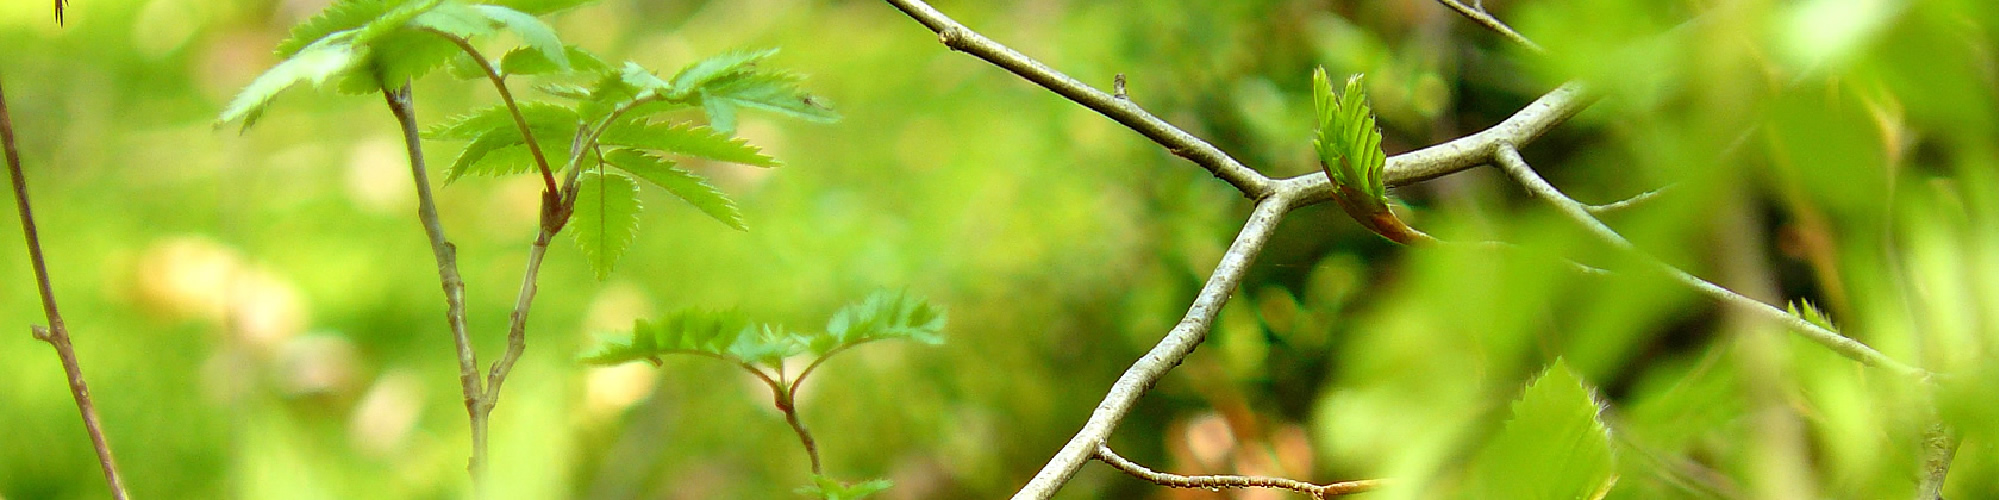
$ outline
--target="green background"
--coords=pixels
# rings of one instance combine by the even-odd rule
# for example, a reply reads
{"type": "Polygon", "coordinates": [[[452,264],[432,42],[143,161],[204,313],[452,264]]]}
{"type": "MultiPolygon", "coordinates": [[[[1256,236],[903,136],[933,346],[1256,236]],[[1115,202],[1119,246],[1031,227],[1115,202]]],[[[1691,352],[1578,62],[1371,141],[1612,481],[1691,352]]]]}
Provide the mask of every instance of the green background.
{"type": "MultiPolygon", "coordinates": [[[[1552,51],[1537,57],[1428,1],[942,1],[942,11],[1079,79],[1106,88],[1123,73],[1133,101],[1271,175],[1314,173],[1309,72],[1366,73],[1391,155],[1478,131],[1567,79],[1588,78],[1602,99],[1522,152],[1553,182],[1586,203],[1604,203],[1669,184],[1667,195],[1607,220],[1656,256],[1768,303],[1810,299],[1848,333],[1893,357],[1951,375],[1926,392],[1735,315],[1607,249],[1487,167],[1396,190],[1415,226],[1451,241],[1509,241],[1525,251],[1395,248],[1324,204],[1296,211],[1282,224],[1200,350],[1144,397],[1111,440],[1124,455],[1167,472],[1277,475],[1319,481],[1393,476],[1405,485],[1371,498],[1477,496],[1473,457],[1528,379],[1561,356],[1606,403],[1620,478],[1611,498],[1908,498],[1919,434],[1934,413],[1963,434],[1945,497],[1994,498],[1996,461],[1995,5],[1986,1],[1489,1],[1486,6],[1552,51]],[[1617,270],[1611,278],[1573,275],[1557,256],[1617,270]]],[[[759,383],[729,366],[695,356],[603,369],[574,362],[597,334],[684,307],[731,308],[804,329],[876,288],[906,288],[952,309],[946,345],[872,344],[831,361],[800,400],[833,477],[897,481],[882,498],[992,498],[1012,493],[1074,432],[1118,374],[1176,323],[1251,205],[1221,181],[1110,121],[937,42],[936,36],[882,2],[756,0],[719,2],[604,1],[549,18],[568,43],[665,71],[729,49],[780,47],[771,65],[801,72],[847,119],[819,125],[746,112],[739,133],[788,164],[775,170],[693,163],[743,207],[751,231],[735,232],[654,188],[645,191],[640,237],[609,279],[598,281],[566,237],[549,252],[523,358],[494,413],[495,498],[780,498],[807,482],[805,457],[759,383]]],[[[393,121],[378,97],[292,89],[247,134],[211,123],[223,103],[268,66],[286,29],[324,6],[318,1],[77,0],[60,28],[42,1],[0,3],[0,65],[60,301],[128,484],[138,498],[455,498],[463,495],[467,433],[441,297],[393,121]]],[[[0,498],[104,498],[105,489],[54,355],[25,328],[42,321],[24,253],[10,249],[1,270],[0,352],[0,498]]],[[[538,178],[466,178],[437,191],[444,224],[458,246],[481,360],[497,354],[535,223],[538,178]]],[[[418,118],[428,123],[496,101],[490,87],[437,74],[416,83],[418,118]]],[[[1170,492],[1092,463],[1066,487],[1064,498],[1168,498],[1170,492]]],[[[455,143],[426,144],[433,165],[449,160],[455,143]]],[[[0,249],[21,248],[11,222],[0,249]]]]}

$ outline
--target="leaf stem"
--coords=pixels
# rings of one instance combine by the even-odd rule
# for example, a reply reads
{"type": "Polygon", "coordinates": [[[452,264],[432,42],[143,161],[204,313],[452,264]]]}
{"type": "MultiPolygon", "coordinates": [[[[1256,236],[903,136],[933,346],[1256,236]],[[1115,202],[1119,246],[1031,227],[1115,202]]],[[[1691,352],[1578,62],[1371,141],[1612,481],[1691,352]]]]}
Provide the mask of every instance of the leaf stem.
{"type": "MultiPolygon", "coordinates": [[[[113,498],[124,500],[128,495],[100,419],[88,390],[81,367],[65,324],[56,304],[28,195],[25,177],[3,91],[0,91],[0,144],[4,144],[4,151],[25,240],[48,326],[30,326],[34,337],[48,343],[56,350],[65,373],[72,396],[77,406],[113,498]]],[[[58,20],[60,24],[62,4],[57,2],[58,20]]]]}
{"type": "Polygon", "coordinates": [[[489,60],[474,48],[466,38],[429,28],[428,31],[450,40],[478,64],[494,87],[512,116],[543,178],[548,193],[560,193],[559,189],[550,165],[538,142],[534,137],[531,127],[526,120],[505,82],[505,77],[499,73],[489,60]]]}
{"type": "Polygon", "coordinates": [[[469,419],[472,443],[472,453],[468,461],[468,471],[474,483],[475,498],[481,496],[487,455],[488,413],[482,410],[483,391],[479,374],[477,357],[470,340],[466,320],[464,282],[458,270],[455,246],[449,242],[439,218],[425,165],[418,129],[414,117],[413,102],[408,82],[397,90],[381,89],[386,103],[395,116],[402,131],[418,198],[418,215],[432,248],[447,305],[447,319],[454,340],[460,371],[461,387],[469,419]]]}

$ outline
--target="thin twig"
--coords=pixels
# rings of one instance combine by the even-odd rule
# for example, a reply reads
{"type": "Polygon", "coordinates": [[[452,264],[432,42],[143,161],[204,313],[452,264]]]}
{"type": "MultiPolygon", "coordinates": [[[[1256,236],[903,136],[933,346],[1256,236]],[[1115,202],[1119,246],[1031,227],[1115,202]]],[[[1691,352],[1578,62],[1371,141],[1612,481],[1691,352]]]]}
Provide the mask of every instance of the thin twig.
{"type": "Polygon", "coordinates": [[[1497,164],[1536,196],[1551,204],[1573,221],[1583,226],[1596,237],[1619,249],[1640,255],[1658,270],[1680,282],[1718,301],[1755,312],[1837,353],[1866,365],[1881,367],[1912,377],[1927,377],[1927,372],[1895,360],[1857,341],[1817,325],[1765,303],[1746,297],[1702,279],[1645,254],[1622,236],[1590,214],[1582,204],[1563,194],[1534,171],[1512,145],[1501,145],[1496,152],[1497,164]]]}
{"type": "Polygon", "coordinates": [[[822,474],[822,468],[820,456],[814,439],[809,431],[800,418],[795,398],[797,386],[794,385],[776,393],[776,404],[778,408],[785,416],[787,422],[795,432],[808,456],[812,473],[816,475],[822,474]]]}
{"type": "Polygon", "coordinates": [[[525,118],[506,84],[504,76],[499,73],[489,60],[474,48],[466,38],[433,29],[428,31],[451,41],[480,66],[508,109],[544,181],[547,193],[559,193],[557,183],[550,165],[533,134],[532,128],[525,118]]]}
{"type": "MultiPolygon", "coordinates": [[[[525,349],[525,329],[531,305],[537,290],[536,283],[540,267],[555,233],[545,230],[538,230],[538,235],[531,247],[515,306],[511,314],[507,346],[501,357],[491,365],[480,404],[480,411],[488,416],[499,399],[501,388],[515,364],[525,349]]],[[[544,204],[549,203],[550,198],[544,196],[544,204]]]]}
{"type": "Polygon", "coordinates": [[[1163,486],[1182,488],[1272,488],[1289,490],[1307,494],[1316,499],[1323,499],[1335,496],[1371,491],[1383,485],[1384,480],[1367,480],[1345,481],[1321,485],[1284,478],[1234,475],[1214,475],[1188,476],[1154,471],[1120,456],[1107,446],[1100,446],[1093,458],[1135,477],[1163,486]]]}
{"type": "Polygon", "coordinates": [[[1601,205],[1586,205],[1584,209],[1593,214],[1606,214],[1626,209],[1649,201],[1670,190],[1673,186],[1669,185],[1642,193],[1623,200],[1601,205]]]}
{"type": "Polygon", "coordinates": [[[1465,5],[1457,0],[1437,0],[1441,3],[1467,18],[1490,30],[1494,31],[1527,48],[1536,53],[1545,53],[1544,49],[1515,30],[1483,10],[1483,6],[1477,8],[1465,5]]]}
{"type": "Polygon", "coordinates": [[[1251,199],[1263,198],[1275,190],[1274,180],[1245,166],[1215,146],[1149,113],[1132,101],[1096,89],[1023,54],[988,38],[946,16],[921,0],[885,0],[890,4],[938,34],[941,42],[951,49],[965,52],[1009,71],[1124,125],[1154,141],[1174,154],[1191,160],[1230,184],[1251,199]]]}
{"type": "Polygon", "coordinates": [[[403,133],[419,204],[418,215],[433,251],[447,305],[447,318],[455,345],[460,371],[461,386],[471,429],[472,453],[468,461],[468,471],[472,478],[476,494],[482,488],[487,452],[487,413],[481,410],[483,395],[476,354],[472,346],[466,323],[464,283],[458,270],[455,246],[449,242],[439,218],[425,165],[409,87],[407,83],[397,90],[383,89],[384,100],[396,118],[403,133]]]}
{"type": "Polygon", "coordinates": [[[1284,215],[1296,205],[1297,191],[1280,191],[1258,202],[1241,231],[1224,254],[1182,319],[1164,338],[1120,376],[1080,430],[1065,445],[1012,499],[1049,499],[1095,453],[1140,396],[1170,370],[1176,366],[1203,341],[1224,304],[1244,278],[1250,264],[1261,251],[1284,215]]]}
{"type": "MultiPolygon", "coordinates": [[[[31,325],[33,337],[48,343],[56,350],[64,369],[71,392],[99,460],[99,464],[113,498],[122,500],[128,497],[112,452],[88,389],[68,331],[55,301],[28,195],[24,173],[3,91],[0,91],[0,144],[4,144],[4,152],[27,248],[48,326],[31,325]]],[[[61,2],[57,3],[59,23],[61,18],[61,2]]]]}

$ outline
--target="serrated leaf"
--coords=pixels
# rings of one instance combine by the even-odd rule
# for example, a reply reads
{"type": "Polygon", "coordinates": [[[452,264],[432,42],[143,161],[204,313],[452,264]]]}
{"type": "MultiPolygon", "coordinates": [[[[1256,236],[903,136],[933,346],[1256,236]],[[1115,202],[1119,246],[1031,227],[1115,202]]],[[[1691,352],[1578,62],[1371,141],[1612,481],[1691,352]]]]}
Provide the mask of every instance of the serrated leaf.
{"type": "Polygon", "coordinates": [[[329,77],[347,70],[355,64],[359,54],[348,42],[347,31],[323,38],[276,65],[255,79],[233,98],[218,118],[218,124],[243,119],[243,129],[250,127],[273,98],[280,92],[300,82],[310,82],[316,85],[322,84],[329,77]]]}
{"type": "Polygon", "coordinates": [[[835,347],[885,339],[907,339],[929,344],[938,344],[944,341],[942,332],[947,320],[946,309],[931,304],[922,298],[900,291],[879,291],[859,302],[845,307],[835,313],[825,329],[835,342],[828,344],[814,343],[814,353],[823,354],[835,347]]]}
{"type": "Polygon", "coordinates": [[[780,167],[780,162],[762,153],[757,147],[708,127],[683,124],[650,124],[629,120],[622,120],[609,126],[600,137],[598,143],[667,152],[675,154],[764,167],[780,167]]]}
{"type": "Polygon", "coordinates": [[[482,3],[508,7],[529,14],[540,16],[567,10],[583,5],[596,2],[598,0],[489,0],[482,3]]]}
{"type": "Polygon", "coordinates": [[[280,58],[290,59],[309,46],[335,33],[358,28],[382,16],[406,1],[402,0],[340,0],[328,6],[313,17],[296,25],[289,31],[288,36],[277,44],[275,51],[280,58]]]}
{"type": "Polygon", "coordinates": [[[552,28],[535,16],[500,5],[477,5],[472,6],[486,17],[507,27],[518,35],[531,47],[543,53],[546,58],[563,70],[569,68],[569,59],[565,46],[552,28]]]}
{"type": "Polygon", "coordinates": [[[636,63],[628,61],[621,69],[619,74],[621,79],[625,84],[638,91],[644,91],[649,90],[657,92],[666,92],[671,90],[671,86],[650,71],[636,63]]]}
{"type": "Polygon", "coordinates": [[[641,208],[637,198],[637,184],[628,177],[615,173],[587,172],[579,179],[574,211],[568,227],[572,228],[573,237],[600,281],[607,277],[617,260],[633,241],[638,225],[638,214],[641,208]]]}
{"type": "Polygon", "coordinates": [[[1799,299],[1788,304],[1788,310],[1791,314],[1830,331],[1838,331],[1829,317],[1821,310],[1805,299],[1799,299]]]}
{"type": "MultiPolygon", "coordinates": [[[[455,116],[422,132],[423,138],[468,140],[477,138],[497,129],[515,130],[518,137],[518,126],[515,122],[511,111],[502,103],[455,116]]],[[[567,128],[574,130],[580,122],[578,115],[568,107],[555,103],[528,101],[517,102],[523,119],[533,128],[567,128]]]]}
{"type": "Polygon", "coordinates": [[[613,335],[580,357],[587,364],[610,365],[651,358],[677,351],[702,352],[726,357],[727,349],[750,331],[752,325],[741,313],[734,311],[708,311],[691,309],[680,311],[654,322],[643,319],[636,320],[631,331],[621,335],[613,335]]]}
{"type": "Polygon", "coordinates": [[[683,68],[672,80],[670,97],[676,99],[682,98],[702,87],[712,80],[733,74],[777,53],[776,48],[752,51],[732,51],[702,60],[683,68]]]}
{"type": "Polygon", "coordinates": [[[441,4],[414,17],[410,22],[412,26],[427,28],[462,38],[469,38],[491,34],[494,30],[494,24],[478,9],[471,5],[461,3],[451,2],[441,4]]]}
{"type": "Polygon", "coordinates": [[[705,178],[686,170],[675,167],[671,161],[628,149],[617,149],[605,154],[604,161],[664,189],[718,221],[738,230],[748,230],[735,203],[722,192],[706,182],[705,178]]]}
{"type": "Polygon", "coordinates": [[[567,69],[547,58],[547,53],[539,49],[528,47],[516,48],[503,55],[499,64],[499,70],[502,74],[513,75],[534,75],[556,73],[564,71],[601,72],[606,70],[607,66],[600,60],[588,52],[574,46],[569,46],[565,49],[570,63],[567,69]]]}
{"type": "Polygon", "coordinates": [[[733,130],[734,116],[737,108],[749,108],[765,110],[796,118],[818,122],[833,122],[841,118],[827,102],[800,89],[803,78],[788,72],[744,72],[714,80],[700,90],[703,106],[707,109],[712,127],[727,132],[733,130]]]}
{"type": "Polygon", "coordinates": [[[405,29],[386,32],[373,38],[367,45],[366,65],[344,73],[335,89],[340,93],[353,95],[377,93],[384,88],[397,88],[404,82],[418,78],[441,66],[462,51],[450,41],[431,33],[405,29]]]}
{"type": "Polygon", "coordinates": [[[553,83],[545,83],[533,87],[538,91],[552,96],[575,100],[583,100],[592,98],[591,89],[576,85],[553,83]]]}
{"type": "Polygon", "coordinates": [[[803,352],[804,346],[800,335],[772,325],[760,325],[750,333],[739,337],[727,349],[725,354],[735,359],[773,367],[781,366],[785,359],[803,352]]]}
{"type": "Polygon", "coordinates": [[[1323,168],[1335,184],[1364,193],[1374,199],[1374,204],[1386,205],[1386,189],[1381,176],[1387,157],[1381,148],[1382,135],[1366,102],[1360,74],[1348,79],[1340,94],[1334,94],[1331,83],[1321,67],[1314,72],[1314,96],[1318,121],[1318,131],[1314,144],[1323,168]]]}
{"type": "Polygon", "coordinates": [[[795,489],[794,493],[822,500],[857,500],[893,487],[893,482],[887,479],[876,479],[850,484],[846,484],[826,476],[815,474],[811,485],[805,486],[795,489]]]}
{"type": "Polygon", "coordinates": [[[1463,492],[1465,498],[1489,498],[1567,500],[1589,499],[1614,480],[1614,463],[1609,432],[1599,418],[1601,406],[1581,379],[1559,360],[1533,381],[1512,405],[1510,419],[1477,455],[1469,470],[1470,490],[1463,492]]]}

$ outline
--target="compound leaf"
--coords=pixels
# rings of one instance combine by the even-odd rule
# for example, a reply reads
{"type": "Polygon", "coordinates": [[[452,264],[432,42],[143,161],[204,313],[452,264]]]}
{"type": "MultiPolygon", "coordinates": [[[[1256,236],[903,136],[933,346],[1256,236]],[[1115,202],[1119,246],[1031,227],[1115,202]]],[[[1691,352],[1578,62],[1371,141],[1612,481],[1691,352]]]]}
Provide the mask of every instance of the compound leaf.
{"type": "Polygon", "coordinates": [[[275,51],[280,58],[290,59],[311,45],[335,33],[358,28],[384,15],[404,2],[400,0],[341,0],[331,4],[313,17],[296,25],[289,31],[288,36],[277,45],[275,51]]]}
{"type": "Polygon", "coordinates": [[[499,70],[502,74],[515,75],[534,75],[555,73],[568,70],[588,72],[602,72],[608,69],[605,63],[589,52],[572,45],[564,47],[570,64],[567,69],[549,59],[546,52],[536,48],[529,47],[517,48],[505,54],[499,64],[499,70]]]}
{"type": "Polygon", "coordinates": [[[1382,177],[1387,157],[1381,148],[1382,135],[1366,102],[1360,74],[1347,80],[1341,93],[1335,95],[1324,69],[1320,68],[1314,72],[1314,95],[1318,120],[1318,132],[1314,145],[1323,168],[1336,185],[1359,191],[1374,199],[1374,204],[1386,206],[1386,190],[1382,177]]]}
{"type": "Polygon", "coordinates": [[[823,500],[857,500],[893,487],[893,482],[887,479],[876,479],[850,484],[846,484],[826,476],[815,474],[811,485],[806,486],[795,489],[794,493],[823,500]]]}
{"type": "Polygon", "coordinates": [[[574,239],[600,280],[606,278],[617,260],[633,241],[638,223],[637,216],[641,208],[637,196],[637,185],[632,179],[621,174],[604,172],[586,172],[579,180],[573,215],[568,225],[573,228],[574,239]]]}
{"type": "Polygon", "coordinates": [[[738,230],[747,230],[741,214],[733,201],[699,175],[677,167],[670,161],[630,149],[618,149],[605,154],[605,162],[661,187],[714,219],[738,230]]]}
{"type": "Polygon", "coordinates": [[[427,28],[462,38],[470,38],[490,34],[494,31],[493,22],[484,16],[479,9],[467,4],[452,2],[441,4],[414,17],[410,22],[414,26],[427,28]]]}
{"type": "Polygon", "coordinates": [[[709,117],[711,126],[726,133],[733,131],[736,110],[740,108],[760,109],[814,122],[831,122],[839,120],[840,116],[823,100],[803,91],[799,88],[804,78],[792,73],[779,72],[744,72],[715,79],[700,89],[701,101],[709,117]]]}

